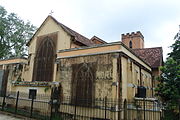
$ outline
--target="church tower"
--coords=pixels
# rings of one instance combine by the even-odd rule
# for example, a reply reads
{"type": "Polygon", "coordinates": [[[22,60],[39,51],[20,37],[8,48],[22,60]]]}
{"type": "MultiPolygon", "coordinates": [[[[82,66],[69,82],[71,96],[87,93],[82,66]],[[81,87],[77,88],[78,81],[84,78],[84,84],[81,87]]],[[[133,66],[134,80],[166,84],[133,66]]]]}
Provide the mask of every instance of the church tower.
{"type": "Polygon", "coordinates": [[[122,43],[123,43],[128,47],[134,49],[140,48],[144,48],[144,36],[140,33],[142,32],[138,31],[135,33],[135,32],[124,34],[121,35],[122,39],[122,43]]]}

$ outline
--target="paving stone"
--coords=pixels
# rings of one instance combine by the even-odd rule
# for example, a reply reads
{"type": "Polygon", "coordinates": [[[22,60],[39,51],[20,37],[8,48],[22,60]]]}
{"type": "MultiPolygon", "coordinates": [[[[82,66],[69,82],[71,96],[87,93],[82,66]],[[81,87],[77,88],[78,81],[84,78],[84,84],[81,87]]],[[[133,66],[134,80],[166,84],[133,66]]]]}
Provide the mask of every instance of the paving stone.
{"type": "Polygon", "coordinates": [[[24,120],[19,118],[18,118],[5,114],[0,113],[0,120],[24,120]]]}

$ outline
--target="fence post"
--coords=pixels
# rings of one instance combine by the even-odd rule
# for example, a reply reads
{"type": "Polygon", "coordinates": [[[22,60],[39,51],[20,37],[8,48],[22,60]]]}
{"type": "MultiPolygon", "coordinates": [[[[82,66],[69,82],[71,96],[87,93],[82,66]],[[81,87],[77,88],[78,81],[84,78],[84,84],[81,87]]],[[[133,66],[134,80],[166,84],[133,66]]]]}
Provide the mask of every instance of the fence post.
{"type": "Polygon", "coordinates": [[[3,99],[2,108],[2,112],[4,110],[5,104],[6,93],[2,93],[4,94],[3,99]]]}
{"type": "Polygon", "coordinates": [[[121,101],[119,97],[118,99],[118,120],[121,120],[121,112],[122,114],[121,109],[122,111],[121,106],[121,101]]]}
{"type": "Polygon", "coordinates": [[[163,118],[163,108],[161,113],[161,110],[160,113],[160,118],[159,116],[160,120],[164,119],[163,118]]]}
{"type": "Polygon", "coordinates": [[[50,103],[51,107],[50,116],[50,120],[52,120],[53,112],[53,96],[54,98],[53,93],[53,89],[51,89],[51,99],[50,103]]]}
{"type": "Polygon", "coordinates": [[[61,105],[61,101],[59,97],[57,101],[58,110],[56,115],[60,117],[61,115],[60,116],[61,110],[60,109],[61,105]]]}
{"type": "Polygon", "coordinates": [[[105,97],[105,102],[104,100],[105,104],[105,120],[106,120],[106,118],[107,112],[106,114],[107,106],[107,97],[105,97]]]}
{"type": "Polygon", "coordinates": [[[144,120],[145,120],[145,110],[146,112],[145,107],[146,109],[145,104],[145,98],[143,98],[143,102],[144,110],[144,120]]]}
{"type": "Polygon", "coordinates": [[[31,105],[30,118],[32,117],[33,108],[34,98],[35,97],[34,94],[32,96],[31,105]]]}
{"type": "Polygon", "coordinates": [[[50,115],[50,120],[52,120],[53,112],[53,99],[52,97],[50,103],[51,107],[51,111],[49,112],[51,112],[50,115]]]}
{"type": "Polygon", "coordinates": [[[76,120],[76,110],[77,100],[77,96],[76,94],[75,101],[75,107],[74,116],[74,120],[76,120]]]}
{"type": "Polygon", "coordinates": [[[127,100],[125,98],[124,103],[124,120],[127,120],[127,100]]]}
{"type": "Polygon", "coordinates": [[[137,110],[136,114],[137,112],[136,119],[137,119],[141,118],[139,116],[139,108],[138,110],[139,102],[138,101],[134,101],[136,102],[136,112],[137,110]]]}
{"type": "Polygon", "coordinates": [[[18,103],[19,97],[19,91],[17,93],[16,102],[15,111],[15,115],[17,112],[18,103]]]}
{"type": "Polygon", "coordinates": [[[153,120],[154,120],[154,116],[155,108],[154,100],[153,102],[153,111],[152,116],[153,120]]]}
{"type": "Polygon", "coordinates": [[[180,120],[180,99],[179,101],[179,120],[180,120]]]}

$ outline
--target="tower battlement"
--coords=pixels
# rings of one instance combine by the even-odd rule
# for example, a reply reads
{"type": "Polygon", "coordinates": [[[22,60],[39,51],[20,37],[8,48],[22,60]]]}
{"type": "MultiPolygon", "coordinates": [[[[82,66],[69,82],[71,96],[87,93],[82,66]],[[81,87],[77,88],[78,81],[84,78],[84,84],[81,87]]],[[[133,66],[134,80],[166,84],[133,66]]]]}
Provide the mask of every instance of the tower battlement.
{"type": "Polygon", "coordinates": [[[122,39],[130,38],[135,37],[140,37],[143,41],[144,39],[144,37],[140,31],[136,31],[138,32],[134,32],[123,34],[121,35],[122,39]]]}
{"type": "Polygon", "coordinates": [[[144,37],[140,31],[136,31],[138,32],[134,32],[123,34],[121,34],[121,37],[122,41],[127,47],[135,49],[138,48],[144,48],[144,37]]]}

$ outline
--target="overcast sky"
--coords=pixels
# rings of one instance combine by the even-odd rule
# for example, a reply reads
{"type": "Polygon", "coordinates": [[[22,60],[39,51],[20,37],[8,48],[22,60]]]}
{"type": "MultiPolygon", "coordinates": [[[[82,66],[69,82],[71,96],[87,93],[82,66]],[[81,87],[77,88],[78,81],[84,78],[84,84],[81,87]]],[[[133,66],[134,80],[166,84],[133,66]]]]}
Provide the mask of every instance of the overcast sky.
{"type": "Polygon", "coordinates": [[[164,58],[167,58],[166,54],[171,51],[168,47],[174,42],[173,38],[179,30],[180,18],[180,0],[0,0],[0,5],[4,7],[9,12],[13,12],[15,13],[24,20],[29,20],[33,24],[38,27],[41,25],[44,20],[49,14],[52,10],[55,13],[51,14],[60,22],[64,24],[74,30],[89,38],[95,35],[104,40],[108,42],[120,41],[121,37],[121,34],[131,32],[140,31],[144,35],[145,41],[145,47],[157,47],[162,46],[163,48],[164,58]]]}

